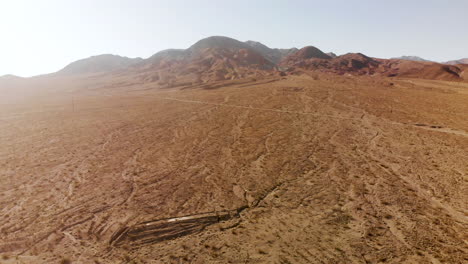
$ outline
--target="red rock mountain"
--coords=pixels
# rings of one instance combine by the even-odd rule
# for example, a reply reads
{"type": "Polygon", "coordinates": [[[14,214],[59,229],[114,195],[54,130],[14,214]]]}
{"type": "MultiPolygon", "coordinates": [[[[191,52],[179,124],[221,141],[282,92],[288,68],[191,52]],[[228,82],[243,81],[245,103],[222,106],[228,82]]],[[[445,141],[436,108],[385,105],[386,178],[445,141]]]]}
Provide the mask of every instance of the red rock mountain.
{"type": "Polygon", "coordinates": [[[248,67],[265,70],[269,70],[274,68],[274,64],[248,45],[242,42],[226,37],[210,37],[199,41],[193,45],[186,51],[194,62],[202,60],[202,65],[207,63],[212,65],[223,62],[229,67],[248,67]]]}
{"type": "Polygon", "coordinates": [[[388,76],[395,77],[417,78],[426,79],[438,80],[453,81],[467,81],[468,65],[446,65],[437,63],[427,62],[404,61],[400,60],[383,60],[383,73],[388,76]]]}
{"type": "Polygon", "coordinates": [[[323,53],[319,50],[313,47],[308,47],[299,51],[299,52],[288,57],[281,63],[282,66],[286,66],[310,70],[316,70],[326,72],[331,72],[339,74],[351,73],[356,74],[374,74],[380,63],[378,61],[359,53],[351,53],[333,58],[323,53]]]}
{"type": "Polygon", "coordinates": [[[172,86],[183,85],[189,83],[202,83],[221,80],[243,78],[251,76],[253,77],[266,74],[275,69],[276,65],[247,44],[227,37],[215,36],[200,40],[185,50],[168,50],[157,53],[145,61],[139,64],[141,69],[146,73],[145,78],[152,81],[156,81],[163,85],[172,86]]]}
{"type": "Polygon", "coordinates": [[[393,77],[417,78],[438,80],[455,81],[466,81],[468,73],[465,66],[461,65],[447,65],[426,61],[417,61],[405,59],[380,59],[372,58],[360,53],[351,53],[331,58],[323,57],[320,50],[312,47],[307,47],[285,58],[279,65],[287,67],[291,70],[304,70],[326,72],[343,75],[343,74],[366,75],[375,75],[393,77]]]}

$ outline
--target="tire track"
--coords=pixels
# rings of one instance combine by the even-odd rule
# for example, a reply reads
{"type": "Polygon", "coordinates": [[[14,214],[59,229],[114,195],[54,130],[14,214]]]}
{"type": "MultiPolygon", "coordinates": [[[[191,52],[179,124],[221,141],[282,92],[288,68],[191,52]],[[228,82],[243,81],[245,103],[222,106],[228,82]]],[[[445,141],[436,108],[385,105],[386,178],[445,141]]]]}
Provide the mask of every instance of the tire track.
{"type": "Polygon", "coordinates": [[[306,115],[322,117],[326,117],[338,119],[351,120],[360,120],[360,118],[346,117],[330,115],[313,113],[314,112],[304,112],[298,111],[284,110],[268,108],[262,108],[249,106],[237,105],[221,103],[215,103],[203,101],[193,100],[180,99],[168,97],[160,97],[156,99],[168,100],[185,103],[200,104],[211,105],[215,106],[228,107],[238,108],[252,110],[267,111],[272,112],[292,114],[306,115]]]}

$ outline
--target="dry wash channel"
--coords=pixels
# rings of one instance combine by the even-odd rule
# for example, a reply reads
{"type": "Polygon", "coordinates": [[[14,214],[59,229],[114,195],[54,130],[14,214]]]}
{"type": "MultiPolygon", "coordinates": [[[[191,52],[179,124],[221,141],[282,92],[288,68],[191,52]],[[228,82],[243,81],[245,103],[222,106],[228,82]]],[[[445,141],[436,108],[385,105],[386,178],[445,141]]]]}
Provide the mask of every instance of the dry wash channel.
{"type": "Polygon", "coordinates": [[[113,246],[125,246],[135,247],[147,244],[155,243],[173,239],[183,236],[203,231],[207,226],[240,217],[240,212],[246,207],[243,207],[236,210],[216,212],[211,212],[172,218],[161,219],[143,222],[137,224],[132,226],[124,227],[115,232],[109,243],[113,246]]]}

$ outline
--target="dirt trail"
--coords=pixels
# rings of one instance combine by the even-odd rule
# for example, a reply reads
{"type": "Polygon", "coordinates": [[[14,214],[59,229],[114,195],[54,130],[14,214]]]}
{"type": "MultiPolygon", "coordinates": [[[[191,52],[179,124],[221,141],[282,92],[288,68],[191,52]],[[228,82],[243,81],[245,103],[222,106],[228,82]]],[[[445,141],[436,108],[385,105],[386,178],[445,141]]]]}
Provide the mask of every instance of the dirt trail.
{"type": "Polygon", "coordinates": [[[222,103],[214,103],[210,102],[193,100],[189,100],[173,98],[164,97],[163,100],[168,100],[186,103],[204,104],[207,105],[221,106],[239,108],[252,110],[267,111],[281,113],[308,115],[322,117],[326,117],[339,119],[358,120],[358,118],[346,117],[329,115],[323,114],[319,114],[311,112],[306,112],[294,111],[275,109],[263,108],[248,106],[237,105],[222,103]]]}

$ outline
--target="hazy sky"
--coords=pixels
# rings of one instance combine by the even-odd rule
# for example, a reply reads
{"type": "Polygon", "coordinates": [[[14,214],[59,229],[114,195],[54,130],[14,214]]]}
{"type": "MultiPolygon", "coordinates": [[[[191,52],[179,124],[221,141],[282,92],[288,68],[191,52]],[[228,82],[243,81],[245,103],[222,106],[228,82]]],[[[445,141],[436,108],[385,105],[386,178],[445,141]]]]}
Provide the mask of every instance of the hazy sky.
{"type": "Polygon", "coordinates": [[[57,71],[72,61],[94,55],[109,53],[132,57],[148,57],[160,50],[168,48],[186,48],[201,38],[214,35],[223,35],[242,40],[257,40],[271,47],[286,48],[313,45],[326,52],[332,51],[338,54],[350,52],[361,52],[369,56],[385,58],[406,55],[415,55],[438,61],[443,61],[468,57],[468,0],[462,0],[353,0],[301,0],[264,0],[233,0],[229,1],[213,0],[180,1],[144,0],[0,0],[0,75],[9,74],[28,76],[57,71]]]}

